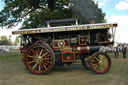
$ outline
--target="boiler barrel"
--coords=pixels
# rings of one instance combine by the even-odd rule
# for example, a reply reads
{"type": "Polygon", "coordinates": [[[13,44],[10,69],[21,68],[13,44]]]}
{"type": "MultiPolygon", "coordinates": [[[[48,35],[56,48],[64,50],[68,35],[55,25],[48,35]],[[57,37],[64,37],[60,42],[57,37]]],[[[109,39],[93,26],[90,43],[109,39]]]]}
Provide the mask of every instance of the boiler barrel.
{"type": "Polygon", "coordinates": [[[93,54],[95,52],[99,51],[102,46],[89,46],[89,54],[93,54]]]}
{"type": "Polygon", "coordinates": [[[102,47],[100,46],[77,46],[75,47],[71,47],[73,48],[73,52],[75,52],[77,54],[82,55],[88,53],[89,54],[93,54],[95,52],[100,51],[98,50],[102,47]]]}

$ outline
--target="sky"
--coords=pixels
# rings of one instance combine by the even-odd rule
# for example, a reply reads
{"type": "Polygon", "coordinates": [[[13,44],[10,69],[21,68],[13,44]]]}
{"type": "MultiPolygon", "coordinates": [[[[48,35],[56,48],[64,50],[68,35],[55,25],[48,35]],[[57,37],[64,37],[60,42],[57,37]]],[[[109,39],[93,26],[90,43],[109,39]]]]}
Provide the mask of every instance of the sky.
{"type": "Polygon", "coordinates": [[[103,11],[106,15],[107,22],[114,22],[118,23],[118,26],[116,30],[116,34],[115,41],[121,43],[128,43],[128,38],[127,40],[128,34],[128,0],[96,0],[94,1],[98,1],[99,5],[99,6],[103,11]]]}
{"type": "MultiPolygon", "coordinates": [[[[18,26],[14,27],[12,28],[14,29],[8,29],[5,27],[0,27],[0,36],[5,36],[9,37],[11,34],[12,38],[13,43],[14,42],[16,37],[20,35],[12,35],[12,31],[14,30],[18,30],[16,29],[20,28],[19,24],[18,26]]],[[[3,1],[1,0],[0,1],[0,12],[2,10],[5,5],[3,1]]]]}
{"type": "MultiPolygon", "coordinates": [[[[115,41],[119,43],[128,43],[128,38],[127,40],[128,32],[128,0],[93,0],[96,2],[98,1],[99,6],[106,15],[107,22],[114,22],[118,23],[118,26],[116,30],[116,34],[115,41]]],[[[15,27],[13,28],[15,29],[10,29],[8,31],[5,27],[4,29],[0,29],[0,36],[4,35],[8,36],[11,35],[11,31],[19,28],[19,26],[15,27]]],[[[2,10],[4,6],[4,2],[3,4],[2,0],[0,0],[0,10],[2,10]]],[[[12,35],[13,38],[16,38],[14,37],[16,36],[12,35]]]]}

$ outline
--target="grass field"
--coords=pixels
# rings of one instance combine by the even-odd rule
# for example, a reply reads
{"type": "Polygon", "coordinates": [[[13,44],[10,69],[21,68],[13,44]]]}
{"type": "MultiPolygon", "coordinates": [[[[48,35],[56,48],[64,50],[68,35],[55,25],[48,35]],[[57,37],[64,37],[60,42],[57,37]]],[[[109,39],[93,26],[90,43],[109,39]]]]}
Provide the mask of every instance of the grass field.
{"type": "Polygon", "coordinates": [[[8,54],[4,55],[0,54],[0,85],[128,85],[128,59],[123,59],[121,54],[119,58],[114,58],[113,56],[112,58],[113,54],[109,54],[111,55],[112,65],[111,68],[109,72],[105,74],[96,74],[91,71],[86,70],[81,64],[74,64],[70,66],[58,67],[54,69],[47,75],[35,75],[30,73],[22,63],[21,59],[21,55],[18,50],[11,50],[8,54]]]}

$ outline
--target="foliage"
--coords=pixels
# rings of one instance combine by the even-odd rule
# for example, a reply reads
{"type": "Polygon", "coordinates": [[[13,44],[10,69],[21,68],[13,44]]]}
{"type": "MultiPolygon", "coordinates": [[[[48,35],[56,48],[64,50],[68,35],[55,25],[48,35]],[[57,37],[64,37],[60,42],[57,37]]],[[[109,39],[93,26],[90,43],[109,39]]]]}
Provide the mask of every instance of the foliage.
{"type": "Polygon", "coordinates": [[[12,44],[11,41],[10,42],[6,36],[1,36],[0,45],[11,45],[12,44]]]}
{"type": "Polygon", "coordinates": [[[15,42],[15,44],[18,44],[19,43],[19,39],[20,38],[16,37],[15,42]]]}
{"type": "Polygon", "coordinates": [[[73,6],[72,5],[72,10],[74,14],[73,16],[78,18],[80,21],[80,23],[84,24],[89,22],[87,21],[93,19],[97,22],[95,23],[98,23],[105,22],[104,18],[105,16],[105,12],[104,14],[100,8],[98,8],[98,3],[93,2],[95,1],[89,0],[72,0],[73,6]]]}
{"type": "Polygon", "coordinates": [[[1,36],[1,40],[7,40],[7,36],[1,36]]]}
{"type": "Polygon", "coordinates": [[[69,18],[78,18],[80,21],[80,23],[88,23],[88,20],[91,18],[88,16],[97,16],[92,18],[96,20],[96,22],[102,22],[104,21],[104,17],[105,15],[102,11],[102,10],[98,8],[98,5],[93,2],[95,1],[89,0],[2,0],[5,2],[5,6],[3,10],[0,13],[0,26],[6,26],[11,27],[17,25],[18,23],[22,23],[22,27],[20,28],[36,28],[43,27],[45,25],[45,21],[48,20],[62,19],[69,18]],[[92,11],[87,11],[90,10],[92,11]],[[87,9],[89,10],[86,10],[87,9]],[[90,15],[91,14],[93,15],[90,15]],[[94,15],[95,14],[97,15],[94,15]]]}

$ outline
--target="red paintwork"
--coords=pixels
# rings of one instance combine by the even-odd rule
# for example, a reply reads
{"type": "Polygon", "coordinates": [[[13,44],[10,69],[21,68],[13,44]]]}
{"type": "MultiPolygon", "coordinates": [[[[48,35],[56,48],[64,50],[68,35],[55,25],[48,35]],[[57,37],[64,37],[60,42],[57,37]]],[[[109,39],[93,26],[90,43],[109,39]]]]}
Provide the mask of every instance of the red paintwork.
{"type": "Polygon", "coordinates": [[[73,51],[74,52],[78,52],[79,55],[82,55],[88,52],[89,52],[89,47],[87,46],[74,46],[72,47],[73,51]]]}
{"type": "Polygon", "coordinates": [[[79,39],[79,45],[87,45],[87,36],[80,36],[79,39]]]}
{"type": "Polygon", "coordinates": [[[64,48],[63,51],[66,52],[72,52],[72,48],[64,48]]]}
{"type": "Polygon", "coordinates": [[[62,52],[62,62],[75,62],[75,56],[74,52],[62,52]],[[66,58],[69,57],[69,59],[66,58]]]}
{"type": "Polygon", "coordinates": [[[69,47],[70,45],[70,40],[66,39],[65,41],[64,39],[65,45],[65,47],[69,47]]]}
{"type": "Polygon", "coordinates": [[[114,28],[115,27],[119,26],[117,24],[113,24],[114,28]]]}
{"type": "Polygon", "coordinates": [[[53,41],[52,45],[53,43],[53,48],[58,49],[56,48],[60,49],[61,48],[60,42],[63,42],[63,46],[62,47],[69,47],[70,45],[70,41],[68,40],[57,40],[53,41]]]}

